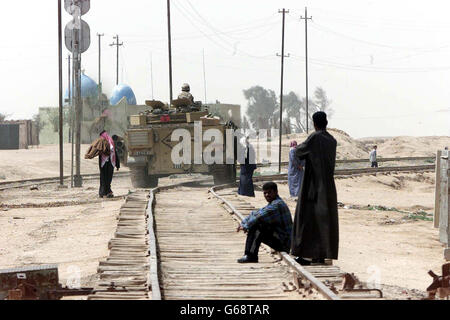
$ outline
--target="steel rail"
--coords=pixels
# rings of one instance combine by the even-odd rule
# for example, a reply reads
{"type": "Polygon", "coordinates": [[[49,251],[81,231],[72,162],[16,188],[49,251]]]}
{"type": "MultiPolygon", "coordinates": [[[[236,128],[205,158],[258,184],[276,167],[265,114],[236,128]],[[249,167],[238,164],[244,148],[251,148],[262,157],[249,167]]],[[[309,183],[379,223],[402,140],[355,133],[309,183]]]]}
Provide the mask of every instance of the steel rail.
{"type": "MultiPolygon", "coordinates": [[[[435,164],[431,165],[410,166],[388,167],[370,168],[348,169],[335,169],[335,177],[352,175],[369,174],[383,173],[390,172],[404,172],[427,171],[435,171],[435,164]]],[[[259,176],[253,177],[253,181],[262,181],[266,180],[265,177],[270,177],[273,179],[287,179],[287,173],[283,173],[281,174],[270,175],[264,176],[259,176]]]]}
{"type": "MultiPolygon", "coordinates": [[[[159,280],[159,275],[157,247],[157,241],[155,229],[154,211],[155,201],[155,194],[161,191],[168,190],[188,184],[192,183],[194,181],[188,181],[165,186],[157,187],[150,190],[149,193],[149,198],[146,212],[147,220],[148,241],[149,245],[149,259],[150,271],[147,278],[152,293],[151,300],[162,300],[162,298],[159,280]]],[[[195,182],[202,182],[206,181],[206,179],[203,179],[195,182]]]]}
{"type": "Polygon", "coordinates": [[[152,292],[151,300],[161,300],[161,293],[158,275],[157,241],[156,238],[155,229],[154,214],[153,209],[155,204],[155,200],[154,193],[159,191],[159,187],[154,189],[150,190],[150,192],[147,210],[147,227],[148,231],[149,251],[149,261],[150,271],[148,277],[148,283],[151,288],[151,294],[152,292]]]}
{"type": "MultiPolygon", "coordinates": [[[[279,256],[298,274],[302,277],[308,280],[314,288],[320,292],[326,299],[331,300],[340,300],[340,297],[339,297],[325,285],[299,264],[295,262],[295,261],[288,253],[284,252],[278,252],[279,256]]],[[[228,184],[212,187],[209,191],[210,193],[229,207],[229,208],[238,218],[241,222],[244,218],[244,216],[228,201],[216,193],[217,190],[225,189],[229,187],[234,186],[234,184],[228,184]]]]}
{"type": "MultiPolygon", "coordinates": [[[[382,163],[382,162],[409,161],[425,161],[429,160],[434,162],[435,161],[435,157],[428,157],[425,156],[421,157],[404,157],[394,158],[396,157],[388,158],[377,158],[377,162],[382,163]]],[[[358,163],[367,163],[370,161],[367,159],[336,159],[336,164],[358,163]]],[[[258,168],[263,167],[278,166],[278,165],[277,161],[276,163],[260,163],[256,164],[258,168]]],[[[286,166],[290,163],[285,161],[280,163],[282,166],[286,166]]],[[[240,166],[240,164],[237,164],[238,169],[240,166]]]]}
{"type": "MultiPolygon", "coordinates": [[[[9,189],[22,188],[30,186],[37,185],[51,184],[59,181],[59,177],[48,177],[46,178],[37,178],[20,180],[4,181],[0,182],[0,191],[9,189]]],[[[82,177],[85,178],[90,179],[99,177],[99,172],[94,174],[83,174],[82,177]]],[[[118,172],[113,175],[120,177],[125,177],[130,175],[130,172],[118,172]]],[[[64,179],[70,179],[70,176],[64,176],[64,179]]]]}

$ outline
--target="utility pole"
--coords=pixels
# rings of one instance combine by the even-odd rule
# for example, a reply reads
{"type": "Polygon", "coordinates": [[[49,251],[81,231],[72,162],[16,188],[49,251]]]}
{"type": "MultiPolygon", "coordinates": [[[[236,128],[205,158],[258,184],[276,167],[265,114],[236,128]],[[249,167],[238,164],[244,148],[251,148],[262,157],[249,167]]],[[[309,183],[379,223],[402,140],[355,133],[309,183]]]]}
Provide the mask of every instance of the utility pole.
{"type": "Polygon", "coordinates": [[[152,53],[150,53],[150,60],[151,76],[151,88],[152,100],[154,100],[154,95],[153,80],[153,70],[152,57],[152,53]]]}
{"type": "Polygon", "coordinates": [[[62,7],[61,0],[58,0],[58,53],[59,75],[59,148],[60,180],[60,184],[61,188],[64,184],[63,167],[63,95],[62,90],[63,92],[62,67],[62,7]]]}
{"type": "Polygon", "coordinates": [[[289,57],[289,53],[287,56],[284,54],[284,50],[285,28],[285,14],[290,12],[287,10],[283,8],[282,10],[279,10],[279,13],[282,13],[282,42],[281,55],[277,54],[277,56],[281,56],[281,77],[280,98],[280,112],[279,131],[280,129],[279,136],[279,173],[281,173],[281,162],[282,130],[282,125],[283,103],[283,99],[284,65],[284,59],[285,57],[289,57]]]}
{"type": "Polygon", "coordinates": [[[312,17],[308,17],[307,14],[307,7],[305,7],[305,17],[301,16],[300,20],[304,19],[305,21],[305,60],[306,68],[305,66],[306,82],[306,129],[307,135],[309,132],[309,116],[308,114],[309,110],[308,106],[309,102],[308,87],[308,51],[307,30],[307,21],[312,19],[312,17]]]}
{"type": "Polygon", "coordinates": [[[205,59],[204,48],[203,50],[203,69],[204,85],[204,96],[205,94],[204,102],[206,105],[207,101],[206,103],[207,99],[207,96],[206,91],[207,93],[206,84],[206,74],[205,63],[205,59]]]}
{"type": "MultiPolygon", "coordinates": [[[[67,58],[68,62],[68,90],[67,105],[70,107],[72,104],[71,93],[72,95],[71,88],[71,57],[69,53],[67,58]]],[[[67,142],[71,142],[71,140],[72,128],[70,126],[69,135],[69,141],[67,142]]],[[[69,113],[70,115],[70,112],[69,113]]]]}
{"type": "Polygon", "coordinates": [[[101,72],[101,37],[105,35],[103,33],[101,34],[97,33],[98,39],[98,100],[100,105],[101,103],[102,91],[101,72]]]}
{"type": "Polygon", "coordinates": [[[172,80],[172,61],[171,42],[171,31],[170,12],[170,0],[167,0],[167,5],[168,25],[168,45],[169,65],[169,86],[170,94],[169,107],[171,106],[173,97],[172,80]]]}
{"type": "Polygon", "coordinates": [[[119,81],[119,46],[121,46],[123,45],[123,41],[122,43],[119,43],[119,36],[117,35],[112,38],[117,40],[116,41],[116,42],[109,45],[112,46],[116,46],[116,85],[118,85],[119,81]]]}
{"type": "Polygon", "coordinates": [[[73,187],[73,148],[74,130],[73,119],[74,115],[73,108],[73,101],[72,97],[73,93],[73,75],[71,75],[71,56],[69,53],[67,58],[68,60],[68,104],[70,117],[70,120],[69,143],[70,141],[72,149],[71,156],[71,187],[73,187]]]}
{"type": "Polygon", "coordinates": [[[80,155],[81,147],[81,125],[83,109],[82,110],[81,89],[81,74],[80,70],[81,64],[81,54],[89,48],[90,44],[90,32],[89,25],[81,19],[81,16],[87,13],[90,8],[90,0],[73,0],[71,1],[65,0],[65,8],[68,13],[73,16],[73,20],[66,25],[65,32],[65,40],[66,48],[72,52],[72,66],[73,70],[72,74],[73,80],[73,103],[75,110],[74,114],[75,118],[75,137],[76,151],[75,160],[76,172],[73,178],[73,187],[82,187],[82,179],[80,167],[81,161],[80,155]]]}
{"type": "Polygon", "coordinates": [[[72,72],[72,80],[70,89],[69,89],[71,93],[71,132],[72,130],[71,137],[71,188],[75,187],[74,186],[74,142],[75,122],[75,106],[73,97],[74,95],[74,82],[75,84],[74,72],[72,72]]]}
{"type": "Polygon", "coordinates": [[[80,70],[81,64],[81,55],[79,52],[79,44],[80,34],[79,29],[73,29],[74,34],[73,38],[77,40],[74,41],[74,54],[73,58],[74,80],[74,92],[75,116],[75,162],[76,170],[74,178],[74,187],[82,187],[82,180],[80,164],[81,164],[81,159],[80,155],[81,149],[81,131],[82,111],[81,88],[81,74],[80,70]]]}

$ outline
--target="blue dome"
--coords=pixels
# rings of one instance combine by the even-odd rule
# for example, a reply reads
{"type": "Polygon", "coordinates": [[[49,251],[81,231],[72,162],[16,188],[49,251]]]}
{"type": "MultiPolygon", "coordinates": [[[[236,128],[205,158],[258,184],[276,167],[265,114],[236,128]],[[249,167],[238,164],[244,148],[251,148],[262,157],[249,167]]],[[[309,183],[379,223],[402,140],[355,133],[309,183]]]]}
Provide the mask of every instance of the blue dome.
{"type": "Polygon", "coordinates": [[[135,95],[132,89],[128,85],[122,84],[118,84],[113,90],[112,95],[111,93],[110,104],[113,105],[117,105],[117,104],[123,97],[127,97],[126,98],[128,105],[135,105],[137,104],[135,95]]]}
{"type": "MultiPolygon", "coordinates": [[[[81,76],[81,94],[82,98],[95,97],[99,96],[98,95],[98,87],[96,82],[88,76],[82,73],[81,76]]],[[[68,97],[69,89],[66,89],[64,100],[68,99],[68,97]]]]}

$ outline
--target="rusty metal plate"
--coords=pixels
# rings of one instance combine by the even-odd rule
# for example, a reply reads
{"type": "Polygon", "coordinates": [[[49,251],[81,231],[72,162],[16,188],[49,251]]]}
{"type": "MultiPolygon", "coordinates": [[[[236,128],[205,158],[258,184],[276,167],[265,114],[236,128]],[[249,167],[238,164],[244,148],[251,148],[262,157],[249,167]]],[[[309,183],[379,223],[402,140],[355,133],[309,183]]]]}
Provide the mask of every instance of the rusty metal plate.
{"type": "MultiPolygon", "coordinates": [[[[31,266],[27,267],[6,269],[0,270],[0,299],[4,299],[10,294],[10,290],[15,290],[27,287],[28,292],[30,288],[34,288],[36,298],[45,299],[46,292],[50,290],[55,290],[59,288],[58,270],[57,265],[43,265],[41,266],[31,266]]],[[[18,293],[16,292],[11,292],[12,296],[16,297],[18,293]]]]}

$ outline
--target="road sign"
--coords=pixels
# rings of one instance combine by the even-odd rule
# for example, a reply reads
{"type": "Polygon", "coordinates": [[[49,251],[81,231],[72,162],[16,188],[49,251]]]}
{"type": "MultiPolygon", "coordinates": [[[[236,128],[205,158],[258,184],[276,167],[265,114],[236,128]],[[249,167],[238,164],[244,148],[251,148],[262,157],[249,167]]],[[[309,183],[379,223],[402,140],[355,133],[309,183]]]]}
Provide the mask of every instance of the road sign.
{"type": "Polygon", "coordinates": [[[75,12],[76,8],[73,7],[74,5],[79,7],[81,10],[80,15],[83,15],[87,13],[90,9],[90,0],[77,0],[79,1],[73,0],[65,0],[64,6],[66,11],[70,14],[73,15],[75,12]],[[77,1],[78,5],[73,4],[77,1]]]}
{"type": "MultiPolygon", "coordinates": [[[[84,20],[80,19],[81,23],[79,53],[83,53],[89,48],[90,44],[90,28],[89,26],[84,20]]],[[[74,21],[70,21],[66,26],[64,31],[65,37],[65,44],[67,49],[72,52],[73,50],[73,40],[72,38],[73,34],[73,30],[76,26],[75,22],[74,21]]]]}

